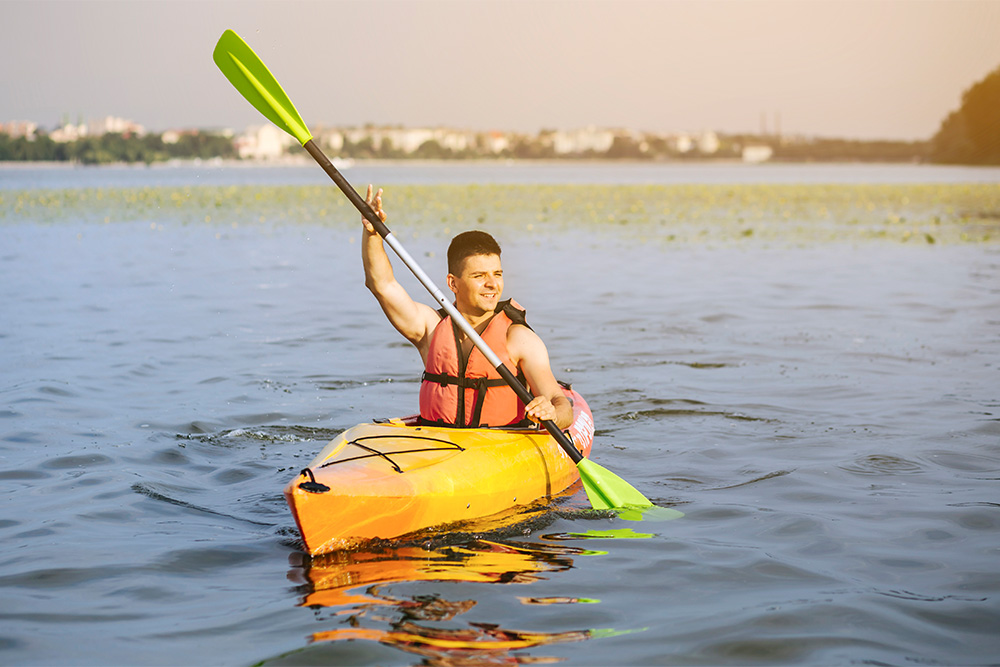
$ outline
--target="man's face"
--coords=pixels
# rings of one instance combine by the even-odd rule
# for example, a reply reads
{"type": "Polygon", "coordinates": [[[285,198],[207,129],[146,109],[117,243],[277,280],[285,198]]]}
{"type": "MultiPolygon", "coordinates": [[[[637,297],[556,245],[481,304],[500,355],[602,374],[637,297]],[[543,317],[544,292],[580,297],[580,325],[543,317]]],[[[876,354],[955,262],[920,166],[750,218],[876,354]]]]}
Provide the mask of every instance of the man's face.
{"type": "Polygon", "coordinates": [[[489,255],[471,255],[462,262],[460,276],[449,274],[447,278],[449,288],[455,293],[457,306],[462,311],[472,315],[479,315],[494,311],[502,295],[504,284],[500,256],[495,254],[489,255]]]}

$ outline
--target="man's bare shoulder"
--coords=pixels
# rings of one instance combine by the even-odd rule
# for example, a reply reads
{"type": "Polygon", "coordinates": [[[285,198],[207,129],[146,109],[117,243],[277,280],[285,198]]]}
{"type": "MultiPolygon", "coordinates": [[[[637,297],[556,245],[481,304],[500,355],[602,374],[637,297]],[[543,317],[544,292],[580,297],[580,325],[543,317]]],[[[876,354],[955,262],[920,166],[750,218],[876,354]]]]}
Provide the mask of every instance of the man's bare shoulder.
{"type": "Polygon", "coordinates": [[[546,354],[546,349],[544,343],[538,334],[528,327],[524,325],[515,324],[510,326],[507,332],[507,348],[512,357],[519,359],[529,358],[539,354],[546,354]]]}
{"type": "Polygon", "coordinates": [[[541,341],[541,339],[535,331],[525,324],[512,323],[507,332],[507,337],[508,341],[515,340],[536,340],[541,341]]]}

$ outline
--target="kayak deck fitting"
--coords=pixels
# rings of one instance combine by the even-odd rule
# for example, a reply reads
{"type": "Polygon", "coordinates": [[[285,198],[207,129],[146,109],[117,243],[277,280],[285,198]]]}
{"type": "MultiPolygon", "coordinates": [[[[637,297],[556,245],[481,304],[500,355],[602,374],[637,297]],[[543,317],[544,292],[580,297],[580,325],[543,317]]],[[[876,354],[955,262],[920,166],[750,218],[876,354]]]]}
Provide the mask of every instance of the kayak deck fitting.
{"type": "MultiPolygon", "coordinates": [[[[548,432],[533,427],[457,428],[418,425],[416,416],[354,426],[330,442],[284,491],[307,552],[314,555],[376,539],[391,539],[432,527],[482,518],[561,493],[579,478],[578,467],[548,432]]],[[[563,389],[573,404],[574,419],[567,433],[583,456],[589,456],[594,434],[593,416],[584,398],[571,389],[563,389]]]]}

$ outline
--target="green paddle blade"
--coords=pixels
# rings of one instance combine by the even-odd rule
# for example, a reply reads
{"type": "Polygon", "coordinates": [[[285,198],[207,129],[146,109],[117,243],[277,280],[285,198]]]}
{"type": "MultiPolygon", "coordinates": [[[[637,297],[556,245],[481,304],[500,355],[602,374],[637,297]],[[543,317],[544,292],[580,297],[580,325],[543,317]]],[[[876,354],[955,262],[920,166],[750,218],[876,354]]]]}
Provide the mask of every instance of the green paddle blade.
{"type": "Polygon", "coordinates": [[[670,508],[655,506],[648,507],[630,507],[618,510],[617,513],[618,518],[629,521],[644,522],[663,522],[677,519],[685,516],[683,512],[670,508]]]}
{"type": "Polygon", "coordinates": [[[606,638],[613,637],[647,631],[647,627],[642,628],[638,628],[626,630],[618,630],[610,628],[593,629],[589,631],[589,638],[606,638]]]}
{"type": "Polygon", "coordinates": [[[650,507],[654,505],[637,490],[624,480],[589,459],[583,459],[577,465],[586,492],[593,509],[611,509],[633,507],[650,507]]]}
{"type": "Polygon", "coordinates": [[[591,530],[581,533],[566,533],[571,537],[582,539],[648,539],[656,536],[651,533],[639,533],[630,528],[625,528],[621,529],[597,530],[591,530]]]}
{"type": "Polygon", "coordinates": [[[253,106],[278,127],[295,137],[303,145],[310,140],[312,136],[295,107],[266,66],[240,36],[231,30],[226,30],[220,38],[213,53],[213,59],[221,71],[232,84],[253,106]]]}

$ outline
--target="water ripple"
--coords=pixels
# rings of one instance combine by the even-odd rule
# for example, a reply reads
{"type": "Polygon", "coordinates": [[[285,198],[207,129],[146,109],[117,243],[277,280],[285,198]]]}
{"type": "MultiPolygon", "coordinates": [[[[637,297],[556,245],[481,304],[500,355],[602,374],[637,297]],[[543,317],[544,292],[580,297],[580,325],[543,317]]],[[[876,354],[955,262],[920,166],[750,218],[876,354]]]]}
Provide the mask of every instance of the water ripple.
{"type": "Polygon", "coordinates": [[[925,471],[925,467],[917,463],[898,456],[882,454],[883,455],[869,455],[861,457],[851,464],[839,466],[841,470],[862,475],[901,475],[918,474],[925,471]]]}

